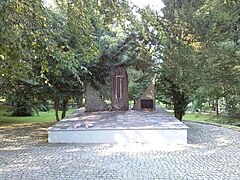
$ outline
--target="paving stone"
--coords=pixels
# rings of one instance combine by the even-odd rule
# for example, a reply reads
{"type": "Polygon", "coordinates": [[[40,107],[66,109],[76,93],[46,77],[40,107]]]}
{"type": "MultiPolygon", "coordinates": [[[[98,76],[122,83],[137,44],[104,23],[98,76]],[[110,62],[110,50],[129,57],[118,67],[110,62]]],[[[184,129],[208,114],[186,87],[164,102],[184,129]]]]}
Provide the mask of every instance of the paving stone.
{"type": "Polygon", "coordinates": [[[200,179],[204,180],[213,179],[223,179],[238,180],[240,176],[240,133],[233,130],[220,127],[189,122],[185,124],[189,127],[188,134],[188,144],[184,146],[150,147],[147,145],[128,145],[124,146],[100,145],[57,144],[47,144],[47,127],[51,125],[35,125],[31,127],[26,126],[20,127],[0,127],[0,179],[6,180],[19,179],[85,179],[178,179],[200,179]]]}

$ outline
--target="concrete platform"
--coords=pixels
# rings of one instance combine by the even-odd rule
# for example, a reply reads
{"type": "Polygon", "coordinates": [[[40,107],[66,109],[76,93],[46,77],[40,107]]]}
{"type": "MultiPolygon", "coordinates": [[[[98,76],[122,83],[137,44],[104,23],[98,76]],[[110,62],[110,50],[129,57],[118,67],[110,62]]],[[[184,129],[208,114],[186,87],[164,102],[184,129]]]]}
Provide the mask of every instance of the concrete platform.
{"type": "Polygon", "coordinates": [[[48,143],[76,143],[91,144],[95,143],[114,144],[140,143],[163,144],[187,144],[187,131],[188,127],[164,110],[159,108],[154,111],[141,110],[119,111],[86,112],[81,109],[57,123],[52,127],[48,129],[48,143]]]}

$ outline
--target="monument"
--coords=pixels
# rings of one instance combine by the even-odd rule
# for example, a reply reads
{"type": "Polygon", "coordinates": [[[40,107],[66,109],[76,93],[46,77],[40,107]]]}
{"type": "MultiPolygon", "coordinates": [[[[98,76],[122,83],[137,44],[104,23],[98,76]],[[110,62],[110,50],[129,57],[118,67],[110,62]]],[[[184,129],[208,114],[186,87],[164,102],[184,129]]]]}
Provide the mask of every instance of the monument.
{"type": "Polygon", "coordinates": [[[111,69],[111,87],[112,105],[112,109],[113,111],[120,110],[126,111],[129,109],[128,98],[128,78],[127,73],[125,67],[121,66],[116,66],[112,68],[111,69]]]}
{"type": "Polygon", "coordinates": [[[100,97],[97,93],[97,91],[92,87],[90,83],[87,83],[85,89],[86,89],[85,96],[85,111],[89,112],[100,111],[104,111],[108,110],[108,106],[107,105],[100,97]]]}
{"type": "Polygon", "coordinates": [[[154,110],[156,109],[155,104],[155,84],[154,79],[149,85],[142,95],[141,96],[134,105],[132,109],[134,110],[147,109],[154,110]]]}
{"type": "Polygon", "coordinates": [[[164,110],[160,108],[155,109],[155,101],[154,94],[155,96],[154,81],[151,83],[136,103],[133,109],[129,111],[128,96],[128,78],[126,70],[124,66],[114,66],[111,70],[112,111],[107,111],[107,105],[102,100],[95,89],[91,85],[90,83],[86,84],[86,104],[85,108],[87,113],[80,109],[76,111],[76,112],[57,123],[52,127],[48,129],[48,143],[62,143],[105,144],[126,144],[130,143],[159,145],[180,144],[182,145],[187,144],[187,131],[188,127],[164,110]],[[141,109],[151,109],[145,111],[141,111],[141,109]]]}

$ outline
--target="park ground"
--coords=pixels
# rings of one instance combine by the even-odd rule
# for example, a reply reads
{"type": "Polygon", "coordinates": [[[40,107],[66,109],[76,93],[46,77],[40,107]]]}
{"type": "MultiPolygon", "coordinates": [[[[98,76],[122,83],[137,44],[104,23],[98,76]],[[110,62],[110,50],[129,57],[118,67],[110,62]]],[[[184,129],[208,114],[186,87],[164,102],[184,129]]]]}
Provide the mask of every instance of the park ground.
{"type": "Polygon", "coordinates": [[[239,179],[240,175],[240,132],[236,130],[217,126],[186,121],[185,124],[189,126],[188,135],[188,144],[184,146],[152,146],[139,144],[131,145],[95,145],[63,144],[47,144],[47,128],[51,126],[55,122],[28,123],[14,124],[0,124],[0,179],[84,179],[234,179],[239,179]]]}

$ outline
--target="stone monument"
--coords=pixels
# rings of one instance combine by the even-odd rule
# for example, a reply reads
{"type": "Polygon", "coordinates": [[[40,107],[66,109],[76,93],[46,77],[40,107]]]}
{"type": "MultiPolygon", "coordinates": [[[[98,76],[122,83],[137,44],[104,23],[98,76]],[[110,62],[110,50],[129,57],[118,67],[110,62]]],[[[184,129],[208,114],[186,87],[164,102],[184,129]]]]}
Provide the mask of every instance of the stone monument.
{"type": "Polygon", "coordinates": [[[155,84],[154,79],[149,85],[148,87],[142,95],[137,101],[134,105],[135,106],[131,109],[137,110],[144,109],[149,109],[153,110],[157,109],[155,107],[155,84]]]}
{"type": "Polygon", "coordinates": [[[87,83],[86,86],[85,103],[86,103],[85,107],[85,111],[91,112],[98,111],[104,111],[108,110],[108,107],[106,103],[104,102],[103,101],[97,93],[97,91],[92,87],[90,83],[87,83]]]}
{"type": "Polygon", "coordinates": [[[112,110],[122,110],[126,111],[129,109],[128,98],[128,78],[127,73],[125,67],[121,66],[116,66],[112,68],[111,69],[111,86],[112,104],[112,110]]]}

